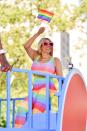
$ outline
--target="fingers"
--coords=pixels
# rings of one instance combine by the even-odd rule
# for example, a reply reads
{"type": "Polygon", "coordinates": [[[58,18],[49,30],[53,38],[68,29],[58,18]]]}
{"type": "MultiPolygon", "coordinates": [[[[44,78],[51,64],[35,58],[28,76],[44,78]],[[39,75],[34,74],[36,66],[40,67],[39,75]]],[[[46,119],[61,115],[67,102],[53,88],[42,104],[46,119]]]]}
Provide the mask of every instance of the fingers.
{"type": "Polygon", "coordinates": [[[11,72],[12,66],[8,66],[6,65],[2,67],[1,66],[1,71],[4,72],[6,72],[10,70],[11,72]]]}
{"type": "Polygon", "coordinates": [[[2,66],[1,71],[6,72],[11,68],[7,67],[3,67],[2,66]]]}
{"type": "Polygon", "coordinates": [[[45,27],[40,27],[40,29],[38,31],[39,34],[43,33],[45,31],[45,27]]]}
{"type": "Polygon", "coordinates": [[[45,27],[42,27],[40,29],[43,33],[45,29],[45,27]]]}

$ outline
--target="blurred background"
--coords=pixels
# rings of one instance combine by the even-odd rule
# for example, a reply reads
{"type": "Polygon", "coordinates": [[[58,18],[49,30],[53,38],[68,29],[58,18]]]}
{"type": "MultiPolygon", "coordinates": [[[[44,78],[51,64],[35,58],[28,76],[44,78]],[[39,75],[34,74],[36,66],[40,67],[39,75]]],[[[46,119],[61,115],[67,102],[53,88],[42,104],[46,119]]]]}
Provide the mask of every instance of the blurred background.
{"type": "MultiPolygon", "coordinates": [[[[36,33],[36,31],[40,28],[38,27],[44,26],[46,29],[44,33],[36,40],[33,46],[35,48],[37,48],[38,42],[41,36],[42,37],[47,37],[51,39],[54,43],[54,56],[58,57],[61,59],[64,77],[66,76],[69,71],[69,64],[73,65],[74,68],[78,68],[82,74],[84,78],[86,84],[87,86],[87,0],[0,0],[0,37],[3,44],[3,46],[6,50],[7,51],[6,56],[9,62],[13,67],[17,68],[21,68],[30,69],[32,62],[29,58],[25,51],[23,47],[23,45],[29,37],[36,33]],[[41,21],[41,20],[37,18],[38,14],[38,9],[44,9],[54,13],[54,15],[49,23],[45,21],[41,21]]],[[[22,73],[23,74],[17,73],[12,73],[11,80],[11,86],[12,84],[11,92],[11,96],[13,97],[17,97],[26,96],[27,94],[27,78],[26,74],[22,73]]],[[[6,74],[0,72],[0,98],[5,98],[6,96],[6,74]]],[[[0,125],[5,123],[3,118],[1,122],[0,120],[0,125]]]]}
{"type": "MultiPolygon", "coordinates": [[[[46,30],[41,36],[42,37],[49,37],[54,43],[54,56],[58,57],[60,58],[62,62],[63,72],[64,76],[66,76],[69,70],[68,71],[68,66],[69,64],[73,64],[74,68],[78,68],[81,72],[85,80],[85,81],[87,85],[87,32],[87,0],[72,0],[74,1],[68,0],[53,0],[55,1],[49,0],[0,0],[0,35],[3,46],[7,51],[6,55],[8,60],[11,65],[16,68],[23,68],[30,69],[32,62],[27,55],[23,47],[23,45],[29,37],[36,33],[37,29],[39,29],[39,27],[43,26],[47,29],[46,30]],[[38,9],[44,9],[54,13],[54,15],[52,18],[50,23],[41,20],[37,18],[38,13],[38,9]]],[[[14,88],[21,90],[18,92],[23,92],[23,90],[26,90],[26,86],[25,86],[27,82],[24,83],[23,78],[25,78],[24,74],[20,76],[19,74],[12,74],[11,82],[12,82],[14,88]],[[18,81],[14,82],[13,82],[17,77],[15,76],[19,76],[18,81]]],[[[5,96],[4,92],[5,84],[5,75],[4,73],[0,73],[0,89],[2,92],[2,97],[4,93],[4,97],[5,96]]],[[[37,48],[37,44],[40,38],[40,36],[35,42],[33,46],[35,47],[33,48],[37,48]]],[[[17,92],[17,90],[14,93],[14,97],[17,92]]]]}

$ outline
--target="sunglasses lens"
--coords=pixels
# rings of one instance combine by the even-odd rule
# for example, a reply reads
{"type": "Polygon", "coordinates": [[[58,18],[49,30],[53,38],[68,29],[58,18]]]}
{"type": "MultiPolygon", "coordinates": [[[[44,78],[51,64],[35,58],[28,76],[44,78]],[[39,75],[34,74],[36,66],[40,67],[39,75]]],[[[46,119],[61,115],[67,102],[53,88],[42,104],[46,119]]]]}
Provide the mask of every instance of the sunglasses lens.
{"type": "Polygon", "coordinates": [[[44,45],[46,46],[51,45],[49,46],[53,46],[53,43],[49,43],[45,42],[44,45]]]}
{"type": "Polygon", "coordinates": [[[53,43],[49,43],[51,47],[52,45],[53,47],[53,43]]]}
{"type": "Polygon", "coordinates": [[[44,45],[47,46],[49,44],[45,42],[44,45]]]}

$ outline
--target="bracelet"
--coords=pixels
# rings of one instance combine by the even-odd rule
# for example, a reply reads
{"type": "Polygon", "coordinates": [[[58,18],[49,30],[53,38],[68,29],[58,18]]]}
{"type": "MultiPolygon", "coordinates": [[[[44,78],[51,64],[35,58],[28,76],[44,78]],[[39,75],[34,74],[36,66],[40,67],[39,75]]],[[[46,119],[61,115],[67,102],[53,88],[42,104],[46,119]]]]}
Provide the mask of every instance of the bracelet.
{"type": "Polygon", "coordinates": [[[3,54],[7,52],[3,49],[1,49],[0,52],[0,54],[3,54]]]}

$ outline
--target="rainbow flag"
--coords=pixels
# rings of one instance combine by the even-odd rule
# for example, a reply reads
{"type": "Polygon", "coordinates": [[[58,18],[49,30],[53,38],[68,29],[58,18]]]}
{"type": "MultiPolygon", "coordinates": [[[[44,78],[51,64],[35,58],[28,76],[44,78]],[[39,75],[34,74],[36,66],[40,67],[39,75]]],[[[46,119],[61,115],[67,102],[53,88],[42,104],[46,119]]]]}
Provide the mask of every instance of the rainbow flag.
{"type": "Polygon", "coordinates": [[[43,9],[39,9],[38,13],[39,11],[39,13],[37,17],[38,18],[42,20],[44,20],[48,22],[50,22],[54,14],[54,13],[48,11],[43,9]]]}

